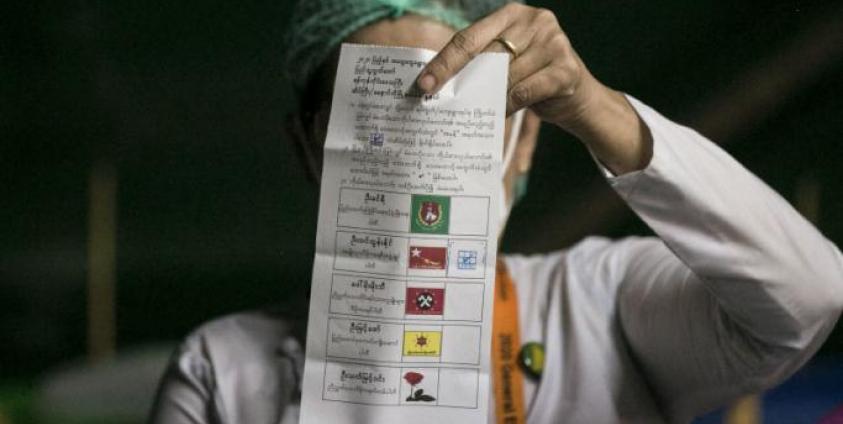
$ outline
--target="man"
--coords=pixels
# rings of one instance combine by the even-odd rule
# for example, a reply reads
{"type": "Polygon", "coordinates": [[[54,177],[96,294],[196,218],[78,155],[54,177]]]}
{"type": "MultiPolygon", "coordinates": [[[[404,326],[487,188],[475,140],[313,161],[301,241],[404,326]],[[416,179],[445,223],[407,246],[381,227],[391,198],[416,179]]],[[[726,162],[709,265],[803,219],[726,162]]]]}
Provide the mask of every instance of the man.
{"type": "MultiPolygon", "coordinates": [[[[541,120],[574,134],[591,153],[610,184],[659,237],[613,241],[592,237],[566,250],[545,255],[504,257],[503,263],[516,288],[521,339],[542,345],[547,362],[535,378],[522,377],[526,422],[534,423],[686,422],[741,395],[762,390],[783,381],[814,354],[833,327],[843,307],[843,260],[839,251],[775,193],[714,144],[692,130],[673,123],[635,99],[607,87],[592,76],[551,12],[515,3],[469,2],[312,0],[301,4],[294,15],[288,55],[302,100],[301,114],[294,127],[306,162],[317,176],[328,115],[334,55],[340,42],[429,48],[440,52],[421,72],[416,85],[425,92],[434,93],[478,53],[498,51],[511,53],[507,114],[527,109],[516,145],[514,164],[505,170],[503,182],[508,204],[514,203],[530,166],[541,120]]],[[[234,315],[207,324],[188,337],[165,375],[153,415],[153,422],[172,423],[296,422],[302,367],[301,343],[281,317],[260,313],[234,315]]],[[[506,132],[517,131],[510,119],[506,132]]]]}

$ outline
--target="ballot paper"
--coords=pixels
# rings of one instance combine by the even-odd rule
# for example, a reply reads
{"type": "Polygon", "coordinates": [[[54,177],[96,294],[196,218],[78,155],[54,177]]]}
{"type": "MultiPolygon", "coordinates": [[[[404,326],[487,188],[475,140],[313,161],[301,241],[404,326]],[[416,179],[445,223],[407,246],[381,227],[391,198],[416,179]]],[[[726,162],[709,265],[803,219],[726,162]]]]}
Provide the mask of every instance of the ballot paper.
{"type": "Polygon", "coordinates": [[[435,95],[424,95],[413,84],[425,64],[436,54],[430,50],[343,44],[340,55],[326,140],[311,294],[300,422],[306,424],[341,423],[478,423],[487,421],[490,390],[490,353],[495,267],[501,196],[501,175],[508,55],[500,53],[480,54],[435,95]]]}

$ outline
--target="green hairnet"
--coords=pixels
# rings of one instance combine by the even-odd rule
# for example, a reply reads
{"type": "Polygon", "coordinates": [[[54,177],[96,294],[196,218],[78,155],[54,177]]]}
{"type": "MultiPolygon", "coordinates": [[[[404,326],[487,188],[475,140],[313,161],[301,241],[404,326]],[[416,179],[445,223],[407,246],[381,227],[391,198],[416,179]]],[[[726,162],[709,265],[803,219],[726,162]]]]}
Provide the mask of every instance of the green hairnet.
{"type": "Polygon", "coordinates": [[[505,4],[507,0],[299,0],[294,7],[285,41],[284,66],[297,94],[301,95],[313,73],[336,47],[349,35],[361,27],[378,20],[389,17],[398,17],[408,13],[414,13],[432,18],[459,30],[505,4]]]}

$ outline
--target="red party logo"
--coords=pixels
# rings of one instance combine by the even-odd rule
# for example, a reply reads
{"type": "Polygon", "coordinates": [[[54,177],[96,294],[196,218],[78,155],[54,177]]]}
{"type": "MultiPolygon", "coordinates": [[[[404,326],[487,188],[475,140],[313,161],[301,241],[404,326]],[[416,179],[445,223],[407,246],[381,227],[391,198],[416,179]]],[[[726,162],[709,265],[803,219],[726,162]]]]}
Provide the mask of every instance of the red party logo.
{"type": "Polygon", "coordinates": [[[408,287],[406,291],[406,314],[411,315],[443,315],[444,299],[445,292],[443,288],[430,288],[408,287]]]}
{"type": "Polygon", "coordinates": [[[442,270],[446,269],[447,253],[447,247],[410,246],[409,268],[414,269],[429,269],[442,270]]]}

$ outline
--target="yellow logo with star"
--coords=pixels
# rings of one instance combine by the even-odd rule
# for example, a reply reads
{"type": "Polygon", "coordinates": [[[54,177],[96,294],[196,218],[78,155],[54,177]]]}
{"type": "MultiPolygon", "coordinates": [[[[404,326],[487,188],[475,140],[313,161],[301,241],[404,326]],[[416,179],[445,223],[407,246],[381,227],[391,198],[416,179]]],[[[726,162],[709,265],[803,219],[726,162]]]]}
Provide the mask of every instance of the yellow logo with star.
{"type": "Polygon", "coordinates": [[[442,331],[405,331],[404,336],[403,352],[404,356],[414,356],[433,357],[440,356],[441,352],[441,341],[442,331]]]}

